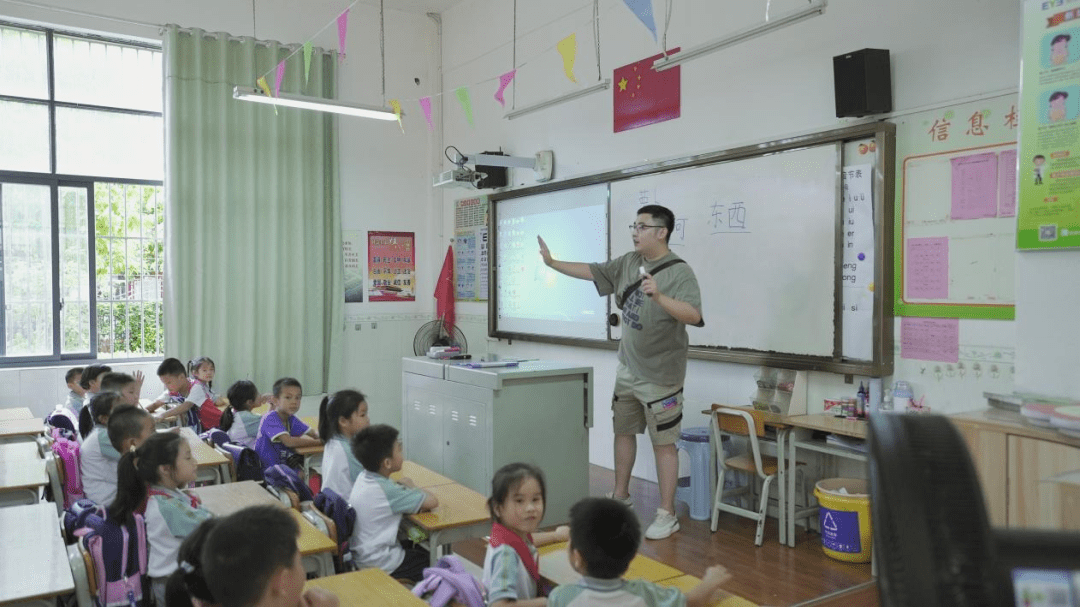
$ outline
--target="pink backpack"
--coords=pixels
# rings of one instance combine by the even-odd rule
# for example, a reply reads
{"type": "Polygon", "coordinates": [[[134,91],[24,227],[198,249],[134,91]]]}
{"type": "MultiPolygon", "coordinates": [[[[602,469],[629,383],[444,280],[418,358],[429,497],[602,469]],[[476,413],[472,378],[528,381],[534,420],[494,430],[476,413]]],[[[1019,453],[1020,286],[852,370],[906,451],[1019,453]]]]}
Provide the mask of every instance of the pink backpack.
{"type": "MultiPolygon", "coordinates": [[[[63,499],[65,508],[69,508],[77,501],[86,497],[83,488],[80,469],[80,448],[78,442],[64,437],[58,428],[53,428],[52,433],[53,442],[51,447],[58,464],[62,467],[63,483],[63,499]]],[[[60,500],[59,495],[55,499],[60,500]]]]}

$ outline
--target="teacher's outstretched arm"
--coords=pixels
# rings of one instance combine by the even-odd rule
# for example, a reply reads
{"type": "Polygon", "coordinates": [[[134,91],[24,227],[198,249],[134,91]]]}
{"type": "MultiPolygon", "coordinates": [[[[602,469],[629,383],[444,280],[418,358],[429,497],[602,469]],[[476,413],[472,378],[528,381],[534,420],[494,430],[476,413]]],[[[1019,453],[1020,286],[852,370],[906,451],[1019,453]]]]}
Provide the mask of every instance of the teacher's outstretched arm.
{"type": "Polygon", "coordinates": [[[588,263],[560,261],[553,258],[547,246],[542,237],[537,236],[541,255],[545,264],[556,271],[565,275],[584,280],[594,281],[594,277],[588,263]]]}

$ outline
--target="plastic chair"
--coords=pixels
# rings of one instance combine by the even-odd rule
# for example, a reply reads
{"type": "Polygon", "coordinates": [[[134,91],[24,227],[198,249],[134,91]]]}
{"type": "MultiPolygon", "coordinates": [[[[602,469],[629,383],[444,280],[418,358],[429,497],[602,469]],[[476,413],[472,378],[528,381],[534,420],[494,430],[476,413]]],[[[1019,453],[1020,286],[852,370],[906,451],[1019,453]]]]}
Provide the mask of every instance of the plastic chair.
{"type": "Polygon", "coordinates": [[[62,517],[64,509],[64,493],[63,491],[64,479],[62,467],[57,464],[54,453],[50,450],[45,455],[46,472],[49,480],[50,491],[54,502],[57,508],[58,514],[62,517]]]}

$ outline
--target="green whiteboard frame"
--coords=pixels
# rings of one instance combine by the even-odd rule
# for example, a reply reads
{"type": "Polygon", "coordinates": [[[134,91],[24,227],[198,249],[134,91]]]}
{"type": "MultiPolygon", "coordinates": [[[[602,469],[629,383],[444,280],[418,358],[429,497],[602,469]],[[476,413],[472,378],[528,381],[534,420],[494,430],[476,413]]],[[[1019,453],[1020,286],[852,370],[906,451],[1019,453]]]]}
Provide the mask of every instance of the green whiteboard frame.
{"type": "MultiPolygon", "coordinates": [[[[840,352],[842,341],[841,305],[842,295],[843,231],[837,229],[834,280],[834,355],[829,357],[717,347],[689,347],[689,358],[877,377],[892,375],[894,354],[893,315],[894,262],[895,124],[879,121],[809,134],[798,135],[722,150],[654,162],[522,188],[495,192],[489,195],[490,211],[488,330],[489,337],[614,350],[618,348],[618,341],[557,337],[501,331],[497,325],[497,230],[495,225],[498,203],[503,200],[616,181],[675,170],[691,168],[767,155],[785,151],[831,144],[843,144],[850,141],[873,139],[877,148],[873,183],[875,250],[872,359],[867,361],[844,359],[840,352]]],[[[837,171],[837,225],[841,220],[840,175],[837,171]]]]}

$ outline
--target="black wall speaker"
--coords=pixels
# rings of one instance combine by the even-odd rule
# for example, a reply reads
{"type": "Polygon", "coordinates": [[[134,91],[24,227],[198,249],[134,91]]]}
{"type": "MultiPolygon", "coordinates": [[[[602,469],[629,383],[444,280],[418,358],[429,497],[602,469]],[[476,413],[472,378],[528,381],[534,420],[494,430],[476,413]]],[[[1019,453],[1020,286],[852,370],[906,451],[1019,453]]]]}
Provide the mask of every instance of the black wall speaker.
{"type": "Polygon", "coordinates": [[[892,111],[891,78],[889,51],[884,49],[867,49],[857,51],[833,57],[835,103],[837,117],[858,117],[892,111]]]}

